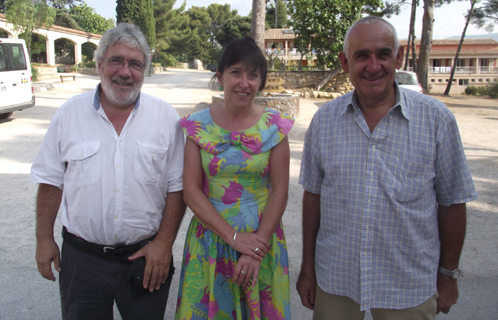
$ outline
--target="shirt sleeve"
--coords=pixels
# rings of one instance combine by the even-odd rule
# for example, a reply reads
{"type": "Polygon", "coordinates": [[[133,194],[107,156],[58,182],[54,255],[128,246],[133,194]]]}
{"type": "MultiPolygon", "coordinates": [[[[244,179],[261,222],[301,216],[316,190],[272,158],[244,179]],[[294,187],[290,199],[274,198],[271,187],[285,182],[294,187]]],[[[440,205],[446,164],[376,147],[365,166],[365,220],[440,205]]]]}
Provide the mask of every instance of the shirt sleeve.
{"type": "Polygon", "coordinates": [[[435,180],[435,186],[438,204],[445,206],[449,206],[453,204],[470,202],[477,199],[477,195],[465,155],[458,128],[455,117],[443,124],[437,134],[437,156],[435,164],[436,177],[435,180]]]}
{"type": "Polygon", "coordinates": [[[318,111],[313,118],[305,136],[305,137],[299,181],[303,186],[305,190],[315,194],[320,194],[322,182],[324,177],[324,171],[322,166],[319,145],[319,129],[320,123],[318,111]]]}
{"type": "Polygon", "coordinates": [[[62,189],[64,184],[65,164],[62,162],[61,157],[60,120],[60,108],[51,120],[49,127],[46,133],[39,151],[33,163],[29,177],[29,182],[40,184],[40,183],[52,185],[62,189]]]}
{"type": "Polygon", "coordinates": [[[173,129],[171,134],[172,138],[171,146],[170,150],[168,154],[168,166],[167,171],[168,188],[167,192],[169,193],[183,190],[183,174],[184,152],[185,138],[179,122],[178,117],[170,124],[173,129]]]}

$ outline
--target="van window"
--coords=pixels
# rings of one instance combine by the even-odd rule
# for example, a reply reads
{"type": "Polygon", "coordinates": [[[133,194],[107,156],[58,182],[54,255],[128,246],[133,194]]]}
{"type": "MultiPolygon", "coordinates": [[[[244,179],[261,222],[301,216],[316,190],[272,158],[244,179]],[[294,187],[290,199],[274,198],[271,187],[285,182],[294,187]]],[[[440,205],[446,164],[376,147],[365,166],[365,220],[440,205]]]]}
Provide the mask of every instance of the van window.
{"type": "Polygon", "coordinates": [[[26,61],[22,45],[20,44],[6,44],[6,47],[9,52],[11,57],[10,66],[10,70],[27,70],[26,61]]]}
{"type": "Polygon", "coordinates": [[[2,46],[0,46],[0,71],[5,71],[7,70],[7,66],[6,61],[5,54],[2,46]]]}

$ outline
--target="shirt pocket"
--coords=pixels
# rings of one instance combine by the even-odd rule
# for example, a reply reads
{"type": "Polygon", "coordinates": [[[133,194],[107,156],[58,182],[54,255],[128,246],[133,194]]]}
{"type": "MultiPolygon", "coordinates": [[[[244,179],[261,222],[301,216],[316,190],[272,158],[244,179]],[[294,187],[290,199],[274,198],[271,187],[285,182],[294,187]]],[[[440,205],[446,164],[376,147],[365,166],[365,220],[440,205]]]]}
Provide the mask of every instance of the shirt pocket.
{"type": "Polygon", "coordinates": [[[401,203],[409,202],[417,200],[423,197],[426,192],[433,189],[433,179],[435,175],[431,165],[426,163],[413,161],[404,159],[406,160],[397,163],[394,169],[395,183],[393,190],[394,199],[401,203]]]}
{"type": "Polygon", "coordinates": [[[146,184],[157,184],[163,171],[165,170],[167,161],[167,150],[168,149],[154,143],[137,141],[136,150],[135,175],[137,180],[146,184]]]}
{"type": "Polygon", "coordinates": [[[75,187],[79,187],[96,183],[99,180],[100,176],[101,163],[99,149],[100,151],[100,141],[92,141],[88,142],[84,142],[76,144],[69,149],[67,157],[68,161],[68,165],[66,174],[67,178],[75,187]]]}

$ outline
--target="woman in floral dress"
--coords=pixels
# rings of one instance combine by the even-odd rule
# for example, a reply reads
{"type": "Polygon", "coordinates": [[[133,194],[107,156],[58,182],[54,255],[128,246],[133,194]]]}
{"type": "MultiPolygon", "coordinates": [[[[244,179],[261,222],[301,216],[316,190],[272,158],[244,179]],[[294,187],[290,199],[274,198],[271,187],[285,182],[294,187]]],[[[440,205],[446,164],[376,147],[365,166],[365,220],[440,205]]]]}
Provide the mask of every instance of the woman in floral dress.
{"type": "Polygon", "coordinates": [[[224,103],[195,113],[180,120],[187,137],[185,152],[184,181],[184,198],[194,214],[186,238],[176,315],[176,319],[290,319],[289,273],[287,248],[281,220],[288,198],[289,165],[290,153],[287,135],[295,120],[282,113],[257,105],[253,101],[259,90],[264,88],[267,71],[266,60],[252,38],[245,38],[231,42],[225,49],[220,59],[216,76],[224,91],[224,103]]]}

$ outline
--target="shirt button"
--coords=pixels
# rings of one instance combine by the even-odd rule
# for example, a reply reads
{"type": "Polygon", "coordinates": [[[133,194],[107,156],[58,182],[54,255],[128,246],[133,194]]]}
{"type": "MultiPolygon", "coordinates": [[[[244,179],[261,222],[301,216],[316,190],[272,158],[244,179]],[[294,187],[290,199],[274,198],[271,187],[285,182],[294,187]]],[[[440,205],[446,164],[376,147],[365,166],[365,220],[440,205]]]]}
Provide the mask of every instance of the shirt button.
{"type": "Polygon", "coordinates": [[[371,172],[368,174],[372,177],[373,176],[373,172],[371,172]]]}
{"type": "Polygon", "coordinates": [[[375,150],[376,148],[374,144],[372,147],[372,150],[375,150]]]}
{"type": "Polygon", "coordinates": [[[119,163],[117,166],[116,164],[116,168],[119,168],[120,167],[119,163]]]}
{"type": "Polygon", "coordinates": [[[154,156],[151,156],[151,160],[154,160],[154,156]]]}
{"type": "Polygon", "coordinates": [[[370,199],[367,201],[369,205],[370,203],[371,205],[371,200],[370,199]]]}
{"type": "Polygon", "coordinates": [[[119,193],[119,189],[116,189],[116,193],[119,193]]]}
{"type": "Polygon", "coordinates": [[[118,217],[118,215],[115,215],[115,219],[119,218],[118,217]]]}
{"type": "Polygon", "coordinates": [[[84,156],[81,154],[78,156],[81,158],[84,156]]]}

